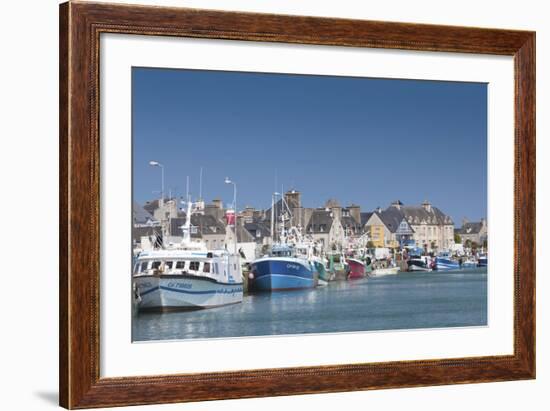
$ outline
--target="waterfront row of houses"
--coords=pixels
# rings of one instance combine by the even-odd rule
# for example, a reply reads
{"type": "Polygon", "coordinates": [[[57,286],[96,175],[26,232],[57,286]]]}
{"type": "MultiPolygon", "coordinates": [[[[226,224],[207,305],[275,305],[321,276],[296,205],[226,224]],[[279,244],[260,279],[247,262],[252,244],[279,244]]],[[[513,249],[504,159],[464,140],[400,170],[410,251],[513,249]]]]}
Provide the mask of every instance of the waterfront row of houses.
{"type": "MultiPolygon", "coordinates": [[[[340,249],[347,239],[368,239],[369,247],[380,247],[397,248],[409,245],[423,248],[428,251],[433,251],[452,248],[455,243],[455,239],[460,238],[463,244],[467,242],[481,244],[487,239],[487,226],[485,220],[478,222],[463,222],[462,228],[456,230],[452,218],[426,200],[421,205],[406,205],[397,200],[384,209],[379,208],[370,212],[362,212],[360,206],[353,204],[343,208],[336,199],[327,200],[325,207],[315,208],[302,207],[301,193],[295,190],[290,190],[269,209],[263,210],[247,207],[237,215],[236,231],[239,247],[247,258],[253,258],[276,239],[272,238],[272,231],[276,234],[275,223],[301,227],[303,234],[308,236],[323,247],[325,251],[340,249]]],[[[181,241],[181,227],[185,220],[185,213],[179,209],[177,199],[152,200],[142,207],[134,203],[134,220],[133,237],[137,247],[147,248],[153,244],[145,244],[149,239],[161,236],[163,242],[174,243],[181,241]]],[[[234,243],[235,231],[233,224],[228,225],[228,212],[233,212],[224,208],[221,200],[215,200],[208,204],[200,202],[197,210],[192,217],[192,238],[201,238],[209,249],[223,248],[234,243]]]]}

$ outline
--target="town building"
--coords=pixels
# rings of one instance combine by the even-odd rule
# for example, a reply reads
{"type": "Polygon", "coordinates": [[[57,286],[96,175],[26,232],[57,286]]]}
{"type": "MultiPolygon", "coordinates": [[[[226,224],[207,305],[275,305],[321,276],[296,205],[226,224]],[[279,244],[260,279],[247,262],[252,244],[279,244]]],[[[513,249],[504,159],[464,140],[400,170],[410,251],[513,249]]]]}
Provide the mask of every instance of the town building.
{"type": "Polygon", "coordinates": [[[435,251],[439,249],[450,249],[454,243],[454,224],[451,217],[447,215],[427,201],[423,202],[420,206],[406,206],[399,200],[394,202],[385,210],[378,209],[370,215],[363,228],[369,233],[370,239],[375,247],[388,247],[395,248],[407,245],[415,245],[430,251],[435,251]]]}
{"type": "Polygon", "coordinates": [[[482,218],[480,221],[474,222],[469,222],[465,217],[462,222],[462,227],[456,230],[456,232],[460,238],[462,244],[467,246],[475,243],[480,246],[484,246],[487,240],[488,232],[487,224],[486,219],[482,218]]]}
{"type": "MultiPolygon", "coordinates": [[[[399,248],[406,246],[422,247],[428,251],[434,251],[451,248],[454,243],[454,223],[450,217],[426,201],[420,205],[405,205],[400,201],[396,201],[384,210],[379,208],[371,212],[361,212],[360,206],[352,204],[343,208],[336,199],[330,199],[320,208],[303,207],[300,191],[290,189],[273,205],[273,209],[260,210],[247,206],[235,216],[226,214],[233,211],[224,209],[222,201],[217,199],[196,209],[192,217],[192,238],[202,239],[209,249],[227,248],[234,244],[235,234],[233,225],[236,220],[238,245],[248,260],[266,253],[272,243],[278,240],[278,229],[282,223],[286,229],[297,227],[303,235],[320,244],[325,251],[340,250],[347,244],[352,243],[356,240],[368,242],[371,247],[399,248]]],[[[175,243],[182,240],[181,226],[185,223],[185,213],[175,207],[176,201],[172,199],[149,201],[144,207],[134,206],[134,241],[139,234],[148,235],[160,235],[165,243],[175,243]]],[[[478,223],[468,223],[463,226],[463,241],[469,240],[481,244],[487,235],[485,221],[478,223]]]]}

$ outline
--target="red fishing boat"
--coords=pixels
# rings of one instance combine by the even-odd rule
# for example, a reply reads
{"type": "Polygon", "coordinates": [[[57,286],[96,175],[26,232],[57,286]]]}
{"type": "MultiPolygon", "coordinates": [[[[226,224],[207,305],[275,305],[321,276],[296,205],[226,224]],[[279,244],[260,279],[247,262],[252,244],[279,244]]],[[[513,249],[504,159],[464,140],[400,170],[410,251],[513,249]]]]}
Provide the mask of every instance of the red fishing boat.
{"type": "Polygon", "coordinates": [[[348,279],[357,279],[364,278],[366,272],[365,268],[365,264],[361,261],[353,258],[347,258],[346,261],[347,263],[349,268],[348,279]]]}

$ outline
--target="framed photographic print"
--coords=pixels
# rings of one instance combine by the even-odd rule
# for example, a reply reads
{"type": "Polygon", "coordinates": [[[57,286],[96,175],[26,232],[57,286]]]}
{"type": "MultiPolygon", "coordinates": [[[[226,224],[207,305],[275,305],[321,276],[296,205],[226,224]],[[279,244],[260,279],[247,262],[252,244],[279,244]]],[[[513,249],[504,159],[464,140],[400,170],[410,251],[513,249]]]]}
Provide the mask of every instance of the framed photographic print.
{"type": "Polygon", "coordinates": [[[535,36],[534,32],[78,2],[60,5],[60,404],[68,409],[527,379],[535,378],[535,36]]]}

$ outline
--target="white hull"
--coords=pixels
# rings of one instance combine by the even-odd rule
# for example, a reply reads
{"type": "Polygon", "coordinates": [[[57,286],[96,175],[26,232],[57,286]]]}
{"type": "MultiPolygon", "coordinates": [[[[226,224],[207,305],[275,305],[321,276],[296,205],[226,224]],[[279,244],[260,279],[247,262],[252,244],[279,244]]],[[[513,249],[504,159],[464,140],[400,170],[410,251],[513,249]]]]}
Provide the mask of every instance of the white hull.
{"type": "Polygon", "coordinates": [[[427,268],[426,268],[414,265],[410,265],[409,267],[409,271],[429,272],[433,271],[431,270],[433,269],[427,268]]]}
{"type": "Polygon", "coordinates": [[[137,290],[137,304],[139,310],[156,309],[160,310],[177,309],[193,309],[210,308],[242,302],[243,298],[243,283],[220,283],[210,278],[188,275],[161,275],[159,276],[135,276],[134,280],[137,290]]]}
{"type": "Polygon", "coordinates": [[[372,271],[372,275],[377,276],[394,275],[398,273],[399,271],[399,267],[390,267],[386,268],[376,269],[372,271]]]}

